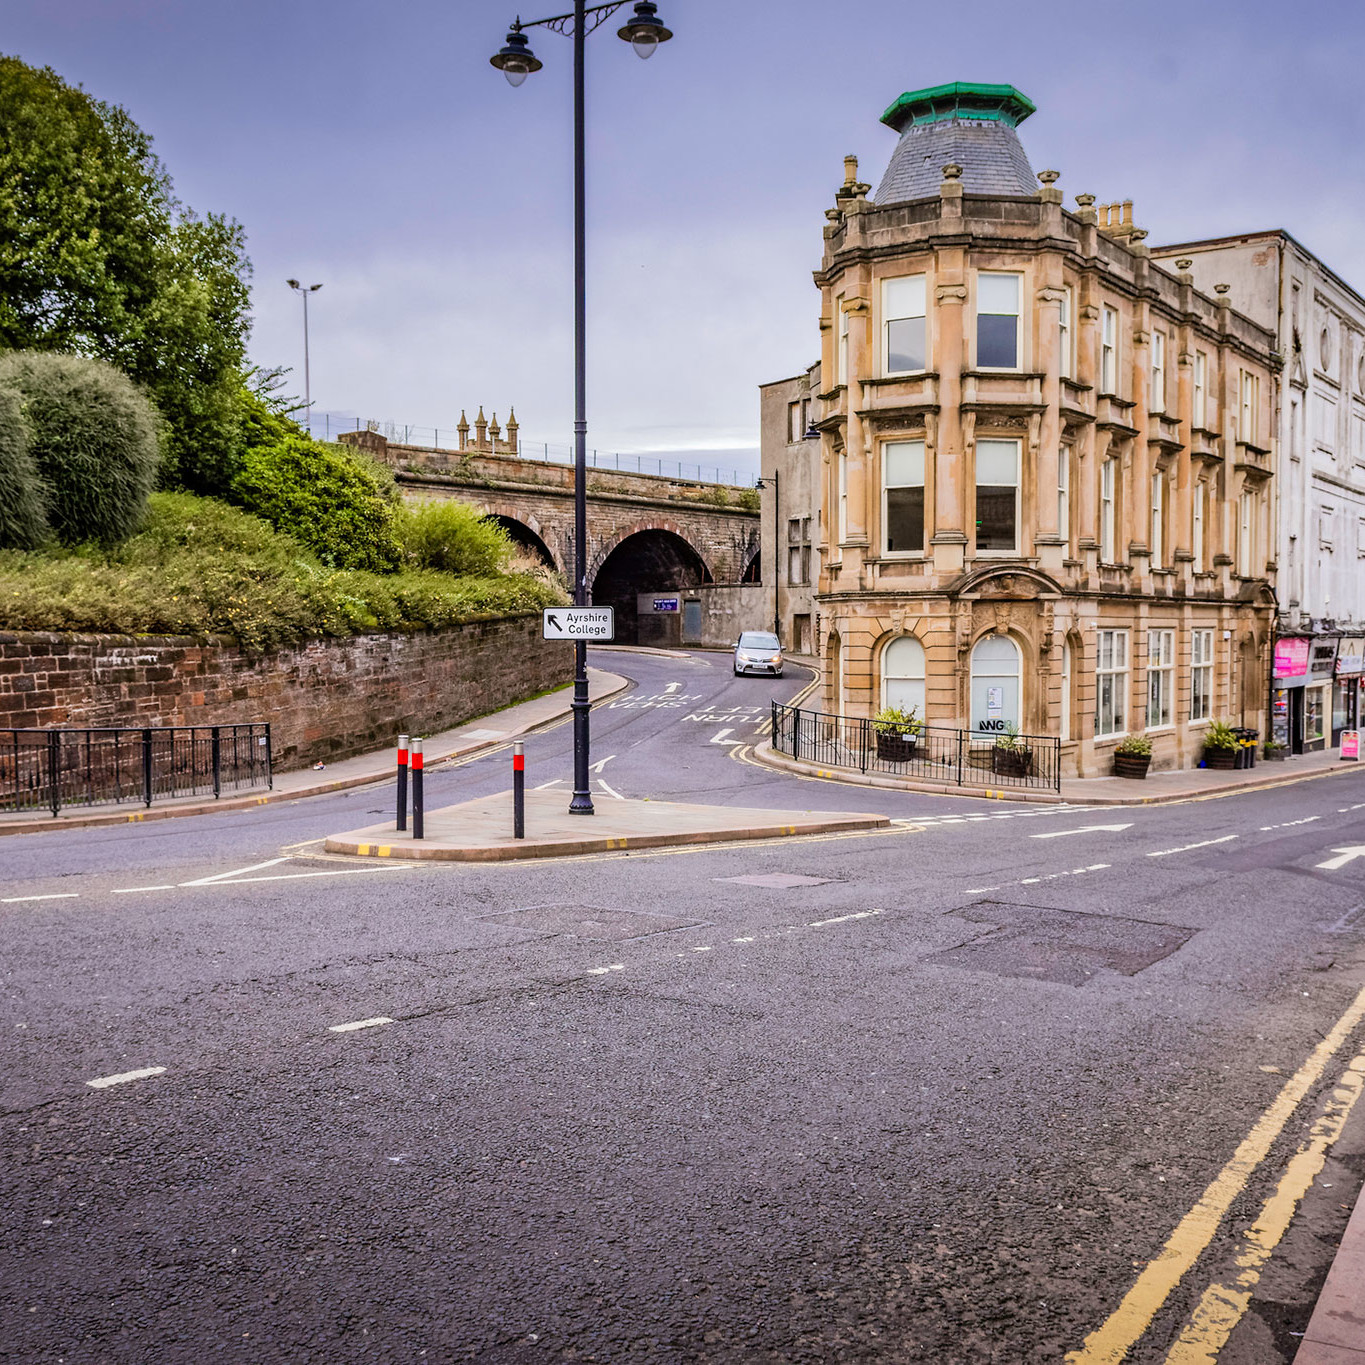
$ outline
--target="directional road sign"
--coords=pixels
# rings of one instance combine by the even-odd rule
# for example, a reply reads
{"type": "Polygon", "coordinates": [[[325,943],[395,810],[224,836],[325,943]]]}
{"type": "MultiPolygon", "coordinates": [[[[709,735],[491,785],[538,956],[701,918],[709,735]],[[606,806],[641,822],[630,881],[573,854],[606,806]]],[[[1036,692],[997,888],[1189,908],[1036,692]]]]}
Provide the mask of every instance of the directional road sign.
{"type": "Polygon", "coordinates": [[[608,606],[545,608],[543,623],[543,639],[548,640],[584,640],[611,641],[614,637],[614,609],[608,606]]]}

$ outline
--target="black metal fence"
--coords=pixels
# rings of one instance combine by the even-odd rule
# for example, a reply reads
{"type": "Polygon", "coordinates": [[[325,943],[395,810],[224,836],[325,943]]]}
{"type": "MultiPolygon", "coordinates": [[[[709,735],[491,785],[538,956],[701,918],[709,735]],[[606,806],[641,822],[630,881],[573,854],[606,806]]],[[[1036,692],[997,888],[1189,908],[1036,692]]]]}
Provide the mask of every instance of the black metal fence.
{"type": "Polygon", "coordinates": [[[913,735],[881,732],[869,718],[842,717],[772,702],[772,748],[795,758],[829,767],[846,768],[958,785],[1060,791],[1060,741],[1057,737],[1022,735],[1006,736],[923,725],[913,735]]]}
{"type": "Polygon", "coordinates": [[[65,806],[134,803],[150,806],[154,800],[194,795],[208,795],[272,785],[270,724],[244,724],[219,726],[73,729],[0,729],[0,811],[49,810],[55,817],[65,806]]]}

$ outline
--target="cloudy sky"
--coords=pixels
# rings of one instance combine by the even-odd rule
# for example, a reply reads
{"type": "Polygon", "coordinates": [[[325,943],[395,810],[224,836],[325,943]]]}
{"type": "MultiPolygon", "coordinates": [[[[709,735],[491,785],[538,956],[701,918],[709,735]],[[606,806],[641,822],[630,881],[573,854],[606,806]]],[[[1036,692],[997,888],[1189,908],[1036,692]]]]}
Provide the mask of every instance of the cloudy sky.
{"type": "MultiPolygon", "coordinates": [[[[820,227],[850,151],[875,187],[896,139],[877,119],[901,91],[958,79],[1016,84],[1039,108],[1020,133],[1035,169],[1058,168],[1064,192],[1132,199],[1152,244],[1282,226],[1365,291],[1365,102],[1360,98],[1365,8],[1347,0],[1303,0],[1291,10],[1264,0],[1151,0],[1140,6],[1061,0],[936,5],[877,0],[659,0],[675,39],[643,63],[614,34],[630,7],[589,39],[589,443],[610,451],[685,451],[711,463],[755,467],[759,383],[793,373],[815,358],[820,227]]],[[[302,392],[301,306],[284,279],[324,283],[311,308],[313,398],[318,411],[450,428],[462,409],[516,410],[527,441],[572,441],[571,43],[550,32],[530,34],[545,67],[516,91],[488,64],[521,0],[6,0],[0,8],[0,50],[44,66],[127,110],[151,134],[184,202],[243,222],[255,268],[253,359],[292,367],[302,392]]],[[[564,7],[522,10],[528,21],[564,7]]]]}

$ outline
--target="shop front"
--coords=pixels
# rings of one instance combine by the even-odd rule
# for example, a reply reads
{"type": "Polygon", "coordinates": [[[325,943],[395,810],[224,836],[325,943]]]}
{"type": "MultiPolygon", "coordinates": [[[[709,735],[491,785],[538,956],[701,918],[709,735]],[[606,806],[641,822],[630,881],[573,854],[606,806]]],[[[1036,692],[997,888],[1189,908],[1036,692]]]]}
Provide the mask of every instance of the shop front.
{"type": "Polygon", "coordinates": [[[1332,701],[1331,724],[1332,746],[1340,746],[1342,732],[1358,730],[1365,716],[1365,636],[1342,636],[1339,641],[1336,659],[1332,701]]]}
{"type": "Polygon", "coordinates": [[[1277,639],[1274,657],[1271,703],[1271,737],[1294,755],[1321,750],[1332,742],[1338,637],[1312,637],[1290,636],[1277,639]]]}

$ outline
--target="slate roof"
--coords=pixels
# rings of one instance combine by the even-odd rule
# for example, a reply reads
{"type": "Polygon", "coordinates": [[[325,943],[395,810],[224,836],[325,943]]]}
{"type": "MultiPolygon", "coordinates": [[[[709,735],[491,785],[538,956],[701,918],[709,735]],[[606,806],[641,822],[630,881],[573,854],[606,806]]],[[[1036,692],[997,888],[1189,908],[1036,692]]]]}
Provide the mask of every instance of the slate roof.
{"type": "Polygon", "coordinates": [[[1032,113],[1034,106],[1013,87],[956,83],[903,94],[888,110],[882,120],[902,133],[873,199],[878,205],[937,196],[942,180],[942,166],[953,162],[963,167],[962,183],[966,193],[992,195],[1034,195],[1039,185],[1014,126],[1032,113]]]}

